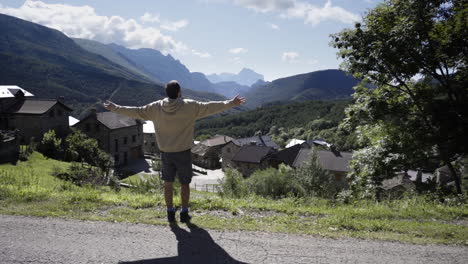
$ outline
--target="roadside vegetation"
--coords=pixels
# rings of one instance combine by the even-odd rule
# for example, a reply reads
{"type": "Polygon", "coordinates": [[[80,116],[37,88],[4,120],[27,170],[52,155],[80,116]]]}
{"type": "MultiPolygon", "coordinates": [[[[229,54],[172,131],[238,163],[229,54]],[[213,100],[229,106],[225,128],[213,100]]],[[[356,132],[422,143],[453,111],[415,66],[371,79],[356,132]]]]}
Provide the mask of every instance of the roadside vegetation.
{"type": "MultiPolygon", "coordinates": [[[[468,245],[468,206],[455,199],[446,199],[443,203],[428,196],[409,196],[398,200],[388,200],[377,202],[370,200],[357,200],[343,201],[305,196],[301,198],[290,195],[281,195],[274,198],[261,196],[246,192],[238,197],[193,191],[191,205],[194,216],[193,222],[204,228],[231,230],[243,230],[308,234],[330,237],[352,237],[401,241],[422,244],[428,243],[468,245]]],[[[95,220],[167,225],[163,197],[158,179],[148,180],[144,184],[135,179],[133,182],[138,188],[118,189],[107,186],[85,184],[81,186],[53,176],[51,172],[59,168],[65,170],[71,167],[70,163],[47,158],[37,152],[33,152],[27,161],[20,162],[16,165],[0,165],[0,213],[5,214],[71,218],[87,220],[95,220]]],[[[175,204],[180,204],[179,196],[175,196],[175,204]]]]}

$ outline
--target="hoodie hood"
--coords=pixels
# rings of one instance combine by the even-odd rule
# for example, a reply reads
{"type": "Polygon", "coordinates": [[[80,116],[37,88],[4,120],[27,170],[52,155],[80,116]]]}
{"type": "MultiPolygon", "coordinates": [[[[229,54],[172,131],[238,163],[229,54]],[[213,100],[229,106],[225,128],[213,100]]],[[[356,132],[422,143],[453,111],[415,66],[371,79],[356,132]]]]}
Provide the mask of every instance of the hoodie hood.
{"type": "Polygon", "coordinates": [[[180,97],[176,99],[164,98],[162,101],[162,108],[164,112],[169,113],[173,113],[179,110],[183,104],[183,99],[180,97]]]}

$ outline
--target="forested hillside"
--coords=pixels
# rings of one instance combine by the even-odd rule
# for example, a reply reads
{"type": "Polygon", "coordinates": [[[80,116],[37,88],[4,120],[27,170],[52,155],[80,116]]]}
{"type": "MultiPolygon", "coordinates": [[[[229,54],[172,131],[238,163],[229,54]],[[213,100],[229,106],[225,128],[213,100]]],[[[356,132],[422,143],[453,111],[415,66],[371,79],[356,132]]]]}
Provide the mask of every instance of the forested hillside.
{"type": "Polygon", "coordinates": [[[353,92],[353,87],[360,81],[340,70],[322,70],[288,77],[279,79],[257,86],[245,95],[248,99],[247,103],[247,107],[253,108],[266,103],[278,101],[284,102],[314,100],[327,100],[344,99],[349,98],[353,92]]]}
{"type": "Polygon", "coordinates": [[[347,150],[355,148],[355,136],[339,129],[338,125],[345,116],[344,111],[345,107],[350,104],[350,100],[340,100],[336,101],[315,101],[299,102],[287,104],[271,104],[252,110],[233,115],[218,118],[204,119],[197,122],[196,131],[196,136],[200,138],[204,138],[218,134],[240,137],[254,136],[257,133],[272,135],[277,143],[284,146],[291,138],[305,139],[322,138],[336,145],[343,150],[347,150]]]}

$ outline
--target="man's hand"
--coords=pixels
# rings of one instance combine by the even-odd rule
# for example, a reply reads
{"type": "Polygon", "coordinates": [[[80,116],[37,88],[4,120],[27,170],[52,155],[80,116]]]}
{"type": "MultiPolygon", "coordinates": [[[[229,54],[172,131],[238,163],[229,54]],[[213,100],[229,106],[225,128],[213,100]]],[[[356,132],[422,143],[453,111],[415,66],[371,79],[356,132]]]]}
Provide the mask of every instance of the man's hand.
{"type": "Polygon", "coordinates": [[[116,108],[116,104],[115,104],[112,102],[108,100],[105,100],[107,101],[103,103],[104,108],[107,110],[111,111],[116,108]]]}
{"type": "Polygon", "coordinates": [[[246,101],[247,100],[243,97],[240,97],[238,93],[236,96],[231,99],[231,102],[235,102],[233,103],[237,106],[244,104],[246,101]]]}

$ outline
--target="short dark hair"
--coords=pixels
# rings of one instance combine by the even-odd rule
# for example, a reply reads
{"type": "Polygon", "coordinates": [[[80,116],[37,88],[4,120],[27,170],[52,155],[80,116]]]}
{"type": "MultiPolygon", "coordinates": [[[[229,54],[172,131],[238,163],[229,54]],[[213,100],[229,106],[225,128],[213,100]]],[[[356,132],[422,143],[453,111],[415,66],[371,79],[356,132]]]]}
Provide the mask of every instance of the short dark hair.
{"type": "Polygon", "coordinates": [[[168,97],[172,99],[176,99],[177,98],[179,93],[181,89],[179,83],[175,80],[171,81],[166,84],[166,93],[168,97]]]}

